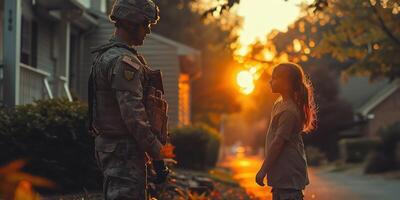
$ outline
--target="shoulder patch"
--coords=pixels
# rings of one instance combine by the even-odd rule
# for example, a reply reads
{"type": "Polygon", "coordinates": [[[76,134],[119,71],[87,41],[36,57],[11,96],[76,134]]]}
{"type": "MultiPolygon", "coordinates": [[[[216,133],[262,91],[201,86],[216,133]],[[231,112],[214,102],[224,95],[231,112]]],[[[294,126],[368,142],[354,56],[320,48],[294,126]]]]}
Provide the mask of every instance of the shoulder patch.
{"type": "Polygon", "coordinates": [[[130,66],[137,70],[140,68],[140,64],[136,63],[130,56],[124,56],[122,59],[122,61],[129,65],[130,66]]]}
{"type": "Polygon", "coordinates": [[[124,73],[124,78],[129,81],[132,80],[133,80],[134,76],[134,74],[135,72],[129,70],[125,70],[124,73]]]}

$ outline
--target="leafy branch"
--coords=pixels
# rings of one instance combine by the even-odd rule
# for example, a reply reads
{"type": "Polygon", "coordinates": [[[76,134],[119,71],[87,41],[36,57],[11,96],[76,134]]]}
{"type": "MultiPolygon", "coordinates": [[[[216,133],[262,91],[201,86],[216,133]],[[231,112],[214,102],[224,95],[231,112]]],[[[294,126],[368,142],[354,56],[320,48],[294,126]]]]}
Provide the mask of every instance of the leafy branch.
{"type": "MultiPolygon", "coordinates": [[[[211,15],[212,16],[218,9],[220,14],[228,10],[234,6],[235,5],[240,3],[240,0],[227,0],[226,2],[219,5],[211,8],[205,11],[202,15],[203,18],[205,18],[211,15]]],[[[314,12],[322,11],[324,8],[328,6],[328,0],[315,0],[313,3],[308,6],[308,8],[313,9],[314,12]]],[[[284,0],[285,2],[290,1],[288,0],[284,0]]],[[[219,1],[221,0],[216,0],[219,1]]]]}
{"type": "Polygon", "coordinates": [[[379,12],[376,6],[378,4],[377,2],[374,6],[371,1],[368,1],[374,13],[377,18],[382,29],[388,37],[394,41],[399,47],[400,45],[400,39],[395,36],[389,28],[388,28],[379,12]]]}

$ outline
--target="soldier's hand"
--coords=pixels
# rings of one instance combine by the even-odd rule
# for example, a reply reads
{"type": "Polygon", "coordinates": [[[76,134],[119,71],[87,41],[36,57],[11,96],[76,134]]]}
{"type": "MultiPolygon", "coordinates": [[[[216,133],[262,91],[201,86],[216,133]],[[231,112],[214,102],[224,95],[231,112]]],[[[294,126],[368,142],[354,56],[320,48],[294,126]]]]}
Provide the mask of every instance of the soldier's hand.
{"type": "Polygon", "coordinates": [[[153,162],[153,166],[157,176],[156,175],[156,179],[154,181],[155,184],[160,184],[165,182],[170,171],[163,160],[154,160],[153,162]]]}

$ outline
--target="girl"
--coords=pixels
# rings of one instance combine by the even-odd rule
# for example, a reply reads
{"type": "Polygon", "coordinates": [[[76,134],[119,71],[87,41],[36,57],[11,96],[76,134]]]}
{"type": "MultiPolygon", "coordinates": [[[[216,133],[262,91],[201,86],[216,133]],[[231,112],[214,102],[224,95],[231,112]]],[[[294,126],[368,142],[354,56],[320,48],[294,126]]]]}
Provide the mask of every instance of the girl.
{"type": "Polygon", "coordinates": [[[299,65],[292,63],[281,63],[274,68],[270,85],[273,93],[279,93],[280,97],[275,103],[272,110],[270,123],[265,146],[266,156],[261,168],[256,176],[257,185],[264,186],[264,179],[267,175],[267,184],[272,187],[272,192],[273,200],[302,200],[303,196],[302,191],[309,183],[307,171],[307,165],[303,142],[301,134],[309,132],[313,130],[315,126],[316,116],[316,109],[313,96],[313,88],[299,65]]]}

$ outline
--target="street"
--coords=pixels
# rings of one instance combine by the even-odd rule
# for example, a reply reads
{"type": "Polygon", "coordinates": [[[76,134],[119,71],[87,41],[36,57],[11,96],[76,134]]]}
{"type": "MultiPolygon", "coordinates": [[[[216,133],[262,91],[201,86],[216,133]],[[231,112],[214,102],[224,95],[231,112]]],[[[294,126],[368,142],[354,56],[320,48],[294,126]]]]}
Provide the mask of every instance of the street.
{"type": "MultiPolygon", "coordinates": [[[[400,180],[389,180],[378,177],[340,173],[338,172],[326,172],[318,169],[310,168],[309,171],[310,184],[305,191],[305,200],[388,200],[398,200],[400,196],[400,180]]],[[[261,200],[270,200],[271,198],[270,188],[257,186],[254,180],[255,175],[261,164],[261,158],[254,156],[246,156],[240,155],[228,157],[221,165],[232,169],[235,179],[238,180],[242,187],[244,187],[249,194],[261,200]]]]}

